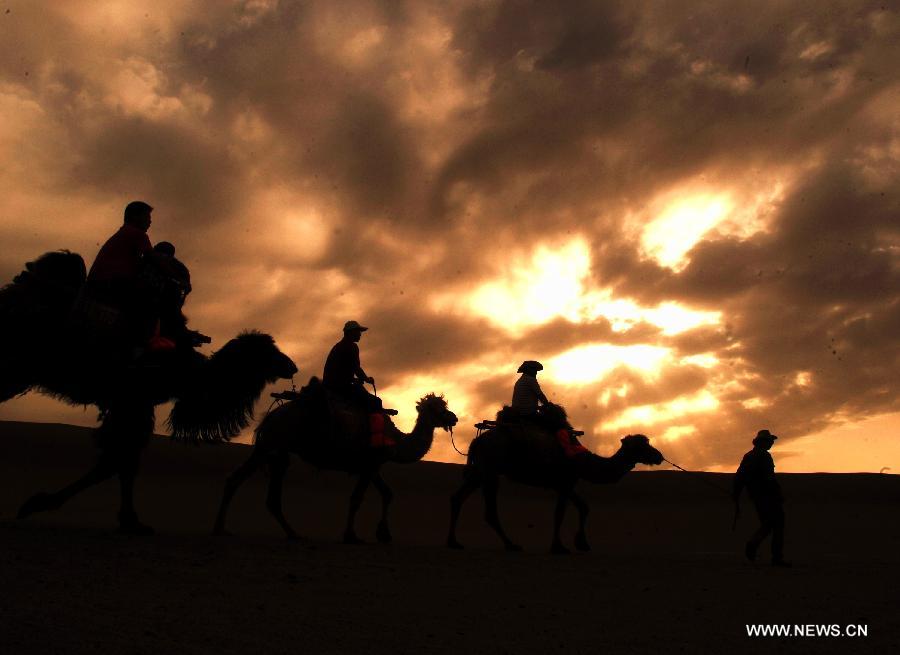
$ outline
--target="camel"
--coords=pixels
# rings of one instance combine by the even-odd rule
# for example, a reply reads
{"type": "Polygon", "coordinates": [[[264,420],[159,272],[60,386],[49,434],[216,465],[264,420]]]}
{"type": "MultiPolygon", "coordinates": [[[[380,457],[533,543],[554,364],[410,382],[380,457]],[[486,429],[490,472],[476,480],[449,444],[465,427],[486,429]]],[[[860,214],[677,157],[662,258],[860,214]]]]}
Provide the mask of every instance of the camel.
{"type": "Polygon", "coordinates": [[[446,545],[455,549],[463,549],[456,536],[456,527],[463,502],[481,486],[484,498],[486,521],[496,532],[508,551],[520,551],[521,547],[509,538],[501,525],[497,508],[498,479],[501,474],[523,484],[553,489],[559,494],[555,510],[551,553],[564,555],[570,551],[562,545],[559,534],[568,501],[572,501],[579,513],[579,527],[575,539],[576,549],[583,551],[591,550],[584,532],[589,506],[573,489],[580,478],[595,483],[613,483],[618,481],[638,463],[657,465],[663,462],[663,455],[650,445],[648,438],[641,434],[629,435],[621,439],[621,448],[609,458],[587,452],[573,456],[566,455],[553,432],[532,424],[513,426],[500,422],[497,426],[486,430],[472,442],[468,454],[463,483],[451,498],[451,519],[446,545]]]}
{"type": "Polygon", "coordinates": [[[72,319],[74,305],[81,301],[86,269],[82,258],[64,250],[47,254],[26,265],[25,271],[0,290],[0,403],[33,389],[74,405],[96,405],[100,411],[100,424],[94,435],[100,452],[96,465],[82,478],[54,493],[39,493],[27,499],[17,514],[22,519],[36,512],[56,509],[80,492],[117,474],[120,482],[121,503],[118,518],[121,533],[150,534],[153,530],[139,521],[133,502],[133,486],[141,454],[153,433],[155,405],[176,400],[168,421],[174,438],[191,442],[216,442],[229,440],[252,421],[253,406],[267,384],[293,375],[297,370],[293,362],[277,348],[271,336],[253,331],[243,333],[208,357],[187,346],[146,366],[122,359],[121,351],[72,319]]]}
{"type": "Polygon", "coordinates": [[[386,415],[384,434],[395,442],[394,446],[375,449],[369,445],[367,417],[363,412],[326,398],[326,393],[319,380],[314,377],[297,398],[272,411],[256,429],[255,448],[247,461],[232,473],[227,480],[213,531],[216,535],[226,535],[225,522],[228,506],[239,487],[264,462],[268,463],[270,475],[266,505],[289,539],[294,540],[299,537],[287,522],[282,512],[282,487],[291,452],[318,469],[345,471],[357,477],[356,485],[352,491],[343,542],[349,544],[363,543],[355,533],[355,517],[370,483],[381,493],[382,512],[375,536],[382,544],[392,541],[387,515],[393,495],[380,473],[381,466],[388,461],[404,464],[421,460],[432,447],[435,427],[451,431],[458,419],[449,409],[443,397],[429,394],[421,398],[416,405],[418,416],[412,432],[404,435],[386,415]]]}

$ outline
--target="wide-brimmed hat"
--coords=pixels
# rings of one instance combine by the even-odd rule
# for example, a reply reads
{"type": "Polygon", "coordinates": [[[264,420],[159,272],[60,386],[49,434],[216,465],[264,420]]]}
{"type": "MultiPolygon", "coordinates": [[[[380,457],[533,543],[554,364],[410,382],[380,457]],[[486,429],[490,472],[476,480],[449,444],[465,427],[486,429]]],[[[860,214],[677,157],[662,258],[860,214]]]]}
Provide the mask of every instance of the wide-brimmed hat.
{"type": "Polygon", "coordinates": [[[353,320],[346,322],[343,329],[344,332],[353,331],[360,331],[360,332],[368,330],[368,328],[362,326],[357,322],[353,320]]]}
{"type": "Polygon", "coordinates": [[[526,371],[538,371],[543,370],[543,366],[540,362],[532,360],[525,360],[520,366],[517,371],[518,373],[522,373],[526,371]]]}
{"type": "Polygon", "coordinates": [[[762,429],[764,430],[759,430],[756,436],[753,440],[753,444],[764,441],[774,441],[779,438],[766,429],[762,429]]]}

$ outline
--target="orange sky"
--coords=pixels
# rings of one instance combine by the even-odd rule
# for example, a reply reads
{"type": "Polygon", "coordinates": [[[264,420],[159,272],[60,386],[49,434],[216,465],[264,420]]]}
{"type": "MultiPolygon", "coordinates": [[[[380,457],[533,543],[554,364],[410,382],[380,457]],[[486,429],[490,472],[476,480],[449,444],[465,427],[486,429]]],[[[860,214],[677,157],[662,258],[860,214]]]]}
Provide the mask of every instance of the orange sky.
{"type": "MultiPolygon", "coordinates": [[[[564,403],[590,446],[605,454],[627,432],[647,433],[669,458],[685,466],[727,470],[736,464],[756,430],[765,426],[783,437],[774,451],[780,471],[900,469],[898,381],[900,315],[898,189],[900,185],[900,17],[877,2],[753,3],[723,10],[718,3],[478,2],[289,2],[277,0],[35,3],[11,0],[0,20],[0,224],[2,281],[10,281],[26,261],[49,249],[70,248],[91,261],[132,198],[155,205],[151,239],[172,241],[191,270],[195,289],[186,306],[192,326],[214,336],[213,348],[246,327],[270,332],[301,368],[297,384],[320,372],[325,355],[348,318],[372,327],[361,343],[363,363],[405,428],[414,420],[414,400],[430,391],[443,392],[462,422],[456,436],[465,444],[473,435],[470,425],[508,402],[519,362],[536,358],[546,365],[539,378],[550,399],[564,403]]],[[[94,413],[31,395],[0,405],[0,418],[94,424],[94,413]]],[[[459,462],[443,436],[430,457],[459,462]]]]}

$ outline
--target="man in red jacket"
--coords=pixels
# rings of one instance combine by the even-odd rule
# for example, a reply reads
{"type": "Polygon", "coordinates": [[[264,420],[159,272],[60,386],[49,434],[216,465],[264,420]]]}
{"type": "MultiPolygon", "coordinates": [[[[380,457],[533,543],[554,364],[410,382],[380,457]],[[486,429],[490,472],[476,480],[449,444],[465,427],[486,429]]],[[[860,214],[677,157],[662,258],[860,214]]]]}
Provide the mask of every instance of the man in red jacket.
{"type": "Polygon", "coordinates": [[[90,297],[108,305],[120,313],[112,326],[114,338],[122,341],[121,346],[142,348],[152,336],[156,319],[147,294],[141,285],[141,271],[145,264],[145,258],[153,251],[147,232],[151,224],[152,207],[141,201],[134,201],[127,205],[124,212],[124,223],[102,246],[91,267],[87,277],[87,285],[90,297]]]}
{"type": "Polygon", "coordinates": [[[151,224],[151,214],[153,207],[141,201],[134,201],[127,205],[124,212],[124,222],[117,232],[108,239],[100,249],[88,274],[88,282],[98,290],[103,291],[114,297],[133,290],[139,273],[143,257],[153,251],[147,232],[151,224]]]}

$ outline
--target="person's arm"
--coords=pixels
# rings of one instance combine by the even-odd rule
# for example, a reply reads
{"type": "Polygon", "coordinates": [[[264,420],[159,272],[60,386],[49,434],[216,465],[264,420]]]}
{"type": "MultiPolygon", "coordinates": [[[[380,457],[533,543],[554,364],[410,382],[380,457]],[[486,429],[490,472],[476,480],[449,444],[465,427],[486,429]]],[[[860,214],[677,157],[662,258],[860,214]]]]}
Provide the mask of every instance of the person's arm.
{"type": "Polygon", "coordinates": [[[366,374],[361,365],[358,346],[354,342],[353,347],[353,353],[355,369],[353,375],[362,382],[374,383],[374,379],[366,374]]]}
{"type": "Polygon", "coordinates": [[[149,237],[146,233],[142,233],[139,237],[137,241],[137,249],[139,257],[144,257],[153,252],[153,248],[149,237]]]}
{"type": "Polygon", "coordinates": [[[739,502],[740,496],[746,483],[745,457],[741,463],[735,474],[733,482],[732,496],[735,503],[739,502]]]}
{"type": "Polygon", "coordinates": [[[535,377],[534,390],[538,399],[540,403],[545,405],[549,403],[548,399],[547,399],[535,377]]]}

